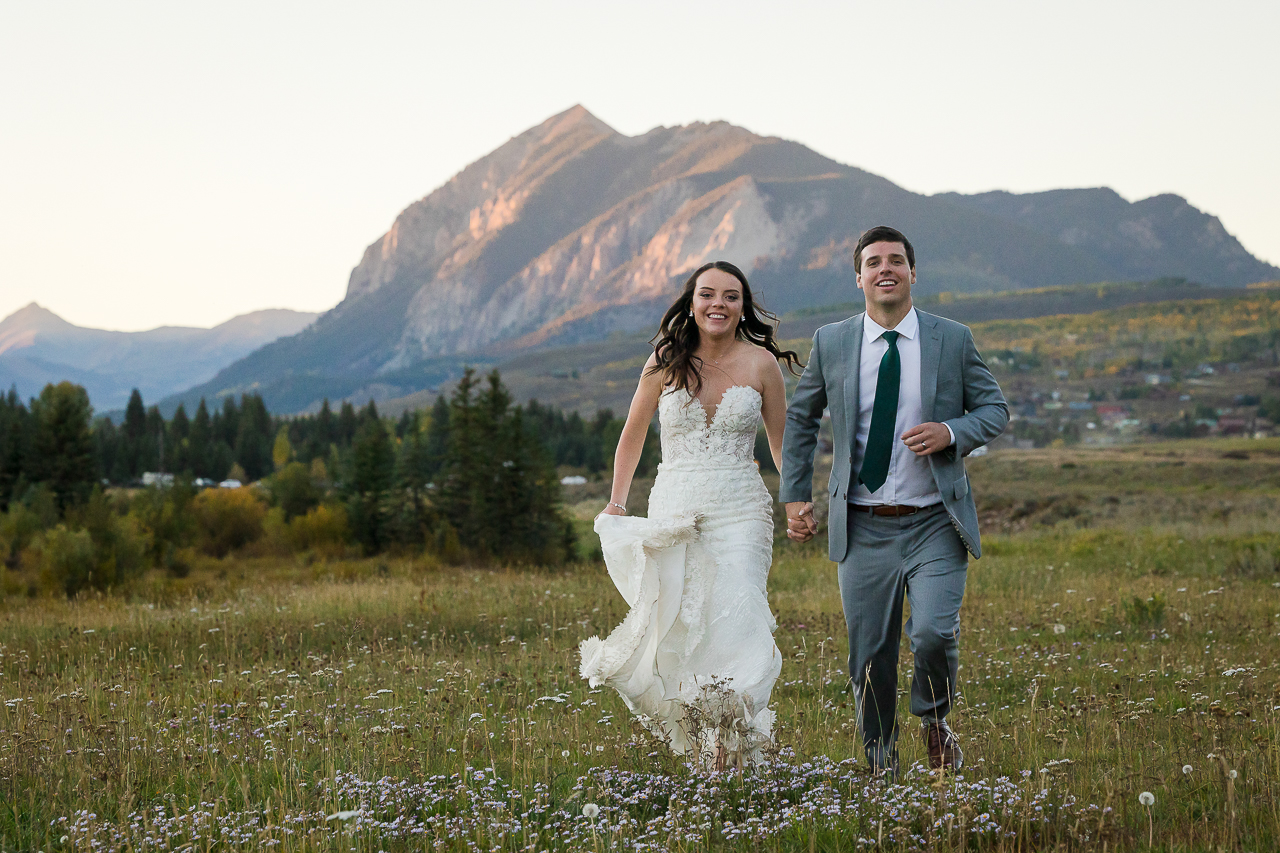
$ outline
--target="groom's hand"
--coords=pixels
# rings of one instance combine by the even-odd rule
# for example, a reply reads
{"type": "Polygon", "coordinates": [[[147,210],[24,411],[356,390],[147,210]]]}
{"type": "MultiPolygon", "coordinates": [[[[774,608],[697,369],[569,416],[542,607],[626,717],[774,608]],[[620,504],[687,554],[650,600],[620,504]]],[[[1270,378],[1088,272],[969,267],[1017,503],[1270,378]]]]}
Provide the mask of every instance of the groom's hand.
{"type": "Polygon", "coordinates": [[[952,442],[951,432],[945,424],[930,422],[913,427],[902,434],[901,439],[908,449],[921,458],[943,450],[950,446],[952,442]]]}
{"type": "Polygon", "coordinates": [[[788,527],[787,534],[790,539],[800,542],[804,542],[813,538],[817,531],[817,523],[813,514],[813,502],[796,501],[786,503],[786,508],[788,527]]]}

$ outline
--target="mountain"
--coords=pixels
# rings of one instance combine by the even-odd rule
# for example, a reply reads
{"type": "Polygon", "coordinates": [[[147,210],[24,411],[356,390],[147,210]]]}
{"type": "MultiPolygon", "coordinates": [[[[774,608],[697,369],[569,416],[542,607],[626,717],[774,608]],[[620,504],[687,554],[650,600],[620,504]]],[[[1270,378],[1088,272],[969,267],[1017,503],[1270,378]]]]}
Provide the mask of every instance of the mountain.
{"type": "Polygon", "coordinates": [[[264,347],[169,403],[256,389],[275,411],[314,409],[322,398],[390,399],[431,387],[455,375],[462,363],[495,363],[528,351],[601,340],[615,333],[651,329],[687,274],[708,259],[726,258],[744,267],[763,302],[777,313],[848,302],[855,297],[851,253],[860,232],[873,224],[894,224],[916,244],[920,287],[926,293],[1000,291],[1106,280],[1141,280],[1177,275],[1213,285],[1233,286],[1280,277],[1280,270],[1251,257],[1216,219],[1169,195],[1130,204],[1107,189],[1032,194],[918,195],[865,171],[830,160],[798,143],[755,134],[724,122],[655,129],[637,137],[622,136],[578,105],[509,141],[403,211],[352,271],[345,300],[303,332],[264,347]]]}
{"type": "Polygon", "coordinates": [[[282,309],[272,309],[243,314],[210,329],[167,326],[141,332],[120,332],[78,327],[33,302],[0,321],[0,389],[16,388],[23,397],[37,395],[46,383],[69,380],[85,386],[97,411],[123,408],[135,386],[149,403],[211,378],[221,369],[278,338],[297,334],[319,315],[282,309]]]}

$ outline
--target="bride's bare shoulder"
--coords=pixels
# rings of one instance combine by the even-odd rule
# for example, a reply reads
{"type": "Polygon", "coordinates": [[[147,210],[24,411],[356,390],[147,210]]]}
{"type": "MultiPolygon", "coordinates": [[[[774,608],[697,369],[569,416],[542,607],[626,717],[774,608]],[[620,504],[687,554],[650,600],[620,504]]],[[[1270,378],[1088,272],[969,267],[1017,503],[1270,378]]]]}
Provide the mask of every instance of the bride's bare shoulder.
{"type": "Polygon", "coordinates": [[[779,370],[778,363],[775,357],[768,350],[761,346],[753,344],[747,344],[750,350],[746,359],[751,371],[752,383],[759,391],[779,370]]]}

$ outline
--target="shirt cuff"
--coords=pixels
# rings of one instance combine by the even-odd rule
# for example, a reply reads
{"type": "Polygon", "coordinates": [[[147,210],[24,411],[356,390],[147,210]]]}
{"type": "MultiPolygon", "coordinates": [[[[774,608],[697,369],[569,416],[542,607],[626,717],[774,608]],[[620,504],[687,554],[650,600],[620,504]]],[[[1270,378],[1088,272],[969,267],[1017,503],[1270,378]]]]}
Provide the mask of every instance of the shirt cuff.
{"type": "Polygon", "coordinates": [[[947,428],[950,438],[949,444],[947,446],[948,448],[956,444],[956,439],[953,431],[949,425],[945,423],[942,424],[947,428]]]}

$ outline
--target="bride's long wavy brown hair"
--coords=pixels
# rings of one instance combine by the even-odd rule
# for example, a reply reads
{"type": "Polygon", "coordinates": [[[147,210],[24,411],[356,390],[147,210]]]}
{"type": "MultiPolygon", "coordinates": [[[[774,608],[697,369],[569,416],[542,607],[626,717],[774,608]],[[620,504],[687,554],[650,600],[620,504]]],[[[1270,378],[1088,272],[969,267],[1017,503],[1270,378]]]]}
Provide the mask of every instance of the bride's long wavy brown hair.
{"type": "Polygon", "coordinates": [[[798,376],[797,368],[805,367],[795,351],[780,349],[775,340],[778,318],[755,302],[745,275],[733,264],[726,261],[715,261],[703,265],[694,271],[685,283],[682,293],[664,315],[659,332],[650,341],[655,350],[656,362],[648,371],[664,373],[664,385],[678,389],[686,389],[695,396],[700,392],[702,360],[694,354],[700,342],[700,332],[691,312],[693,297],[698,278],[705,272],[714,269],[728,273],[739,281],[742,291],[742,319],[736,330],[736,339],[750,342],[767,350],[777,359],[786,362],[789,372],[798,376]]]}

